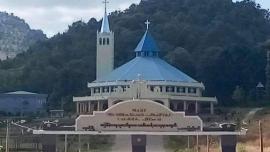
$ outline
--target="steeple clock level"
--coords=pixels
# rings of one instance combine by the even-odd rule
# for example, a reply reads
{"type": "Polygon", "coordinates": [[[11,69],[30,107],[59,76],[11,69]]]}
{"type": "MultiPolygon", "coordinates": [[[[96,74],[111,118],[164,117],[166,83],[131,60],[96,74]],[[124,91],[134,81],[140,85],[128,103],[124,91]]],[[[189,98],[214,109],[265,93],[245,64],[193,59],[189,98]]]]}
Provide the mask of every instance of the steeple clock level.
{"type": "Polygon", "coordinates": [[[105,5],[105,9],[104,16],[102,21],[102,25],[100,31],[97,32],[97,49],[96,74],[96,78],[98,79],[103,77],[107,75],[114,70],[114,34],[110,29],[108,17],[107,12],[107,4],[110,3],[106,0],[103,2],[105,5]]]}

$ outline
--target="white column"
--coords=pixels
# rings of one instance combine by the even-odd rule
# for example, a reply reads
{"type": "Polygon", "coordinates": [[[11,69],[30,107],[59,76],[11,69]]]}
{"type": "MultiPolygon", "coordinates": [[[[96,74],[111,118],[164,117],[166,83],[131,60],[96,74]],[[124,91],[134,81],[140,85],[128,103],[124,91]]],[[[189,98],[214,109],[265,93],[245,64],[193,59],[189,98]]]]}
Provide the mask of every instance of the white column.
{"type": "Polygon", "coordinates": [[[91,92],[91,96],[93,96],[94,92],[94,88],[90,88],[91,92]]]}
{"type": "Polygon", "coordinates": [[[96,101],[98,102],[97,111],[100,111],[100,101],[96,101]]]}
{"type": "Polygon", "coordinates": [[[111,86],[108,87],[109,91],[108,89],[110,95],[111,93],[111,86]]]}
{"type": "Polygon", "coordinates": [[[88,105],[88,113],[91,113],[91,102],[89,100],[88,105]]]}
{"type": "Polygon", "coordinates": [[[83,113],[83,105],[84,104],[80,103],[80,113],[83,113]]]}
{"type": "Polygon", "coordinates": [[[187,107],[187,101],[184,101],[184,110],[186,113],[187,107]]]}
{"type": "Polygon", "coordinates": [[[202,96],[201,91],[201,89],[200,88],[196,88],[196,95],[198,96],[202,96]]]}
{"type": "Polygon", "coordinates": [[[65,140],[64,147],[64,151],[67,152],[67,144],[68,146],[67,139],[67,135],[65,135],[65,140]]]}
{"type": "Polygon", "coordinates": [[[78,143],[79,141],[78,146],[78,152],[81,152],[81,135],[78,135],[78,143]]]}
{"type": "Polygon", "coordinates": [[[199,112],[199,104],[196,100],[195,107],[195,111],[197,115],[199,112]]]}
{"type": "Polygon", "coordinates": [[[100,89],[100,95],[104,94],[103,93],[103,87],[98,88],[100,89]]]}
{"type": "Polygon", "coordinates": [[[188,87],[185,87],[185,94],[188,94],[188,87]]]}
{"type": "Polygon", "coordinates": [[[166,93],[166,86],[162,86],[162,92],[165,93],[166,93]]]}
{"type": "Polygon", "coordinates": [[[88,112],[87,111],[87,107],[85,101],[84,103],[84,113],[88,112]]]}
{"type": "Polygon", "coordinates": [[[210,114],[214,115],[214,105],[211,101],[210,106],[210,114]]]}
{"type": "Polygon", "coordinates": [[[80,113],[79,106],[79,102],[77,102],[76,105],[76,111],[78,115],[80,113]]]}

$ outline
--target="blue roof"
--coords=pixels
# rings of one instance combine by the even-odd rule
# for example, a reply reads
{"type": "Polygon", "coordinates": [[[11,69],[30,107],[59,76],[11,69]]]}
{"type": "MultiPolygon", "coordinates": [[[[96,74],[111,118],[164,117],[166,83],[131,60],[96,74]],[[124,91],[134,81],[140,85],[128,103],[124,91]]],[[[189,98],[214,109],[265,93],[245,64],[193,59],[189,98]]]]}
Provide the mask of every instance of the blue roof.
{"type": "Polygon", "coordinates": [[[136,58],[118,68],[113,71],[108,75],[104,77],[98,79],[94,82],[115,81],[127,81],[138,80],[138,75],[140,75],[140,79],[142,80],[155,81],[174,81],[192,83],[197,83],[197,81],[182,72],[164,61],[161,59],[157,57],[136,57],[136,58]]]}
{"type": "Polygon", "coordinates": [[[135,52],[158,52],[159,50],[153,38],[148,30],[147,30],[144,35],[143,37],[137,46],[135,50],[135,52]]]}

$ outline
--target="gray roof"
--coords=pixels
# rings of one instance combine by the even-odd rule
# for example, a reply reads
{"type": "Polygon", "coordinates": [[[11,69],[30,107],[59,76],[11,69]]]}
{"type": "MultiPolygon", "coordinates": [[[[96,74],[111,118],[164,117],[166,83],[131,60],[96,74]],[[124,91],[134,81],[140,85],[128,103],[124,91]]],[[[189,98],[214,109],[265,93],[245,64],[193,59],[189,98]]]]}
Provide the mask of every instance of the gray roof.
{"type": "Polygon", "coordinates": [[[118,81],[129,81],[141,79],[141,80],[156,81],[175,81],[180,82],[197,83],[197,81],[187,75],[169,64],[157,57],[136,57],[136,58],[116,69],[108,75],[104,77],[98,79],[94,82],[118,81]]]}
{"type": "Polygon", "coordinates": [[[14,92],[9,92],[4,94],[10,94],[23,95],[34,95],[38,93],[27,92],[25,91],[16,91],[14,92]]]}

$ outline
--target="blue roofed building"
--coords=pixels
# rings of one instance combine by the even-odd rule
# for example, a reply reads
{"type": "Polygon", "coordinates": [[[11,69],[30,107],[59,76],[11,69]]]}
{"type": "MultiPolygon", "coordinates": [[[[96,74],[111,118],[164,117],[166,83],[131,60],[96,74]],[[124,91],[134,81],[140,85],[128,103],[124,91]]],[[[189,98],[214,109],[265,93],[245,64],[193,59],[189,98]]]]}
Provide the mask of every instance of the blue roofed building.
{"type": "Polygon", "coordinates": [[[205,89],[203,83],[197,81],[180,70],[169,64],[159,57],[159,48],[151,34],[149,28],[150,21],[146,21],[147,28],[142,38],[134,50],[135,58],[123,65],[113,70],[114,47],[113,34],[109,28],[109,23],[106,11],[105,12],[101,29],[97,34],[97,77],[95,81],[87,84],[90,91],[89,95],[84,97],[74,97],[73,99],[76,104],[78,114],[90,114],[94,111],[104,111],[113,105],[126,100],[135,99],[148,99],[161,104],[175,111],[184,111],[188,114],[197,114],[201,113],[203,107],[207,107],[208,112],[214,114],[214,105],[218,103],[216,97],[204,97],[202,93],[205,89]]]}
{"type": "Polygon", "coordinates": [[[41,113],[45,111],[46,111],[45,106],[47,102],[47,95],[45,94],[39,94],[30,92],[22,91],[14,91],[16,92],[12,92],[4,93],[0,94],[0,113],[11,114],[15,115],[19,114],[19,115],[23,114],[32,113],[41,113]]]}

